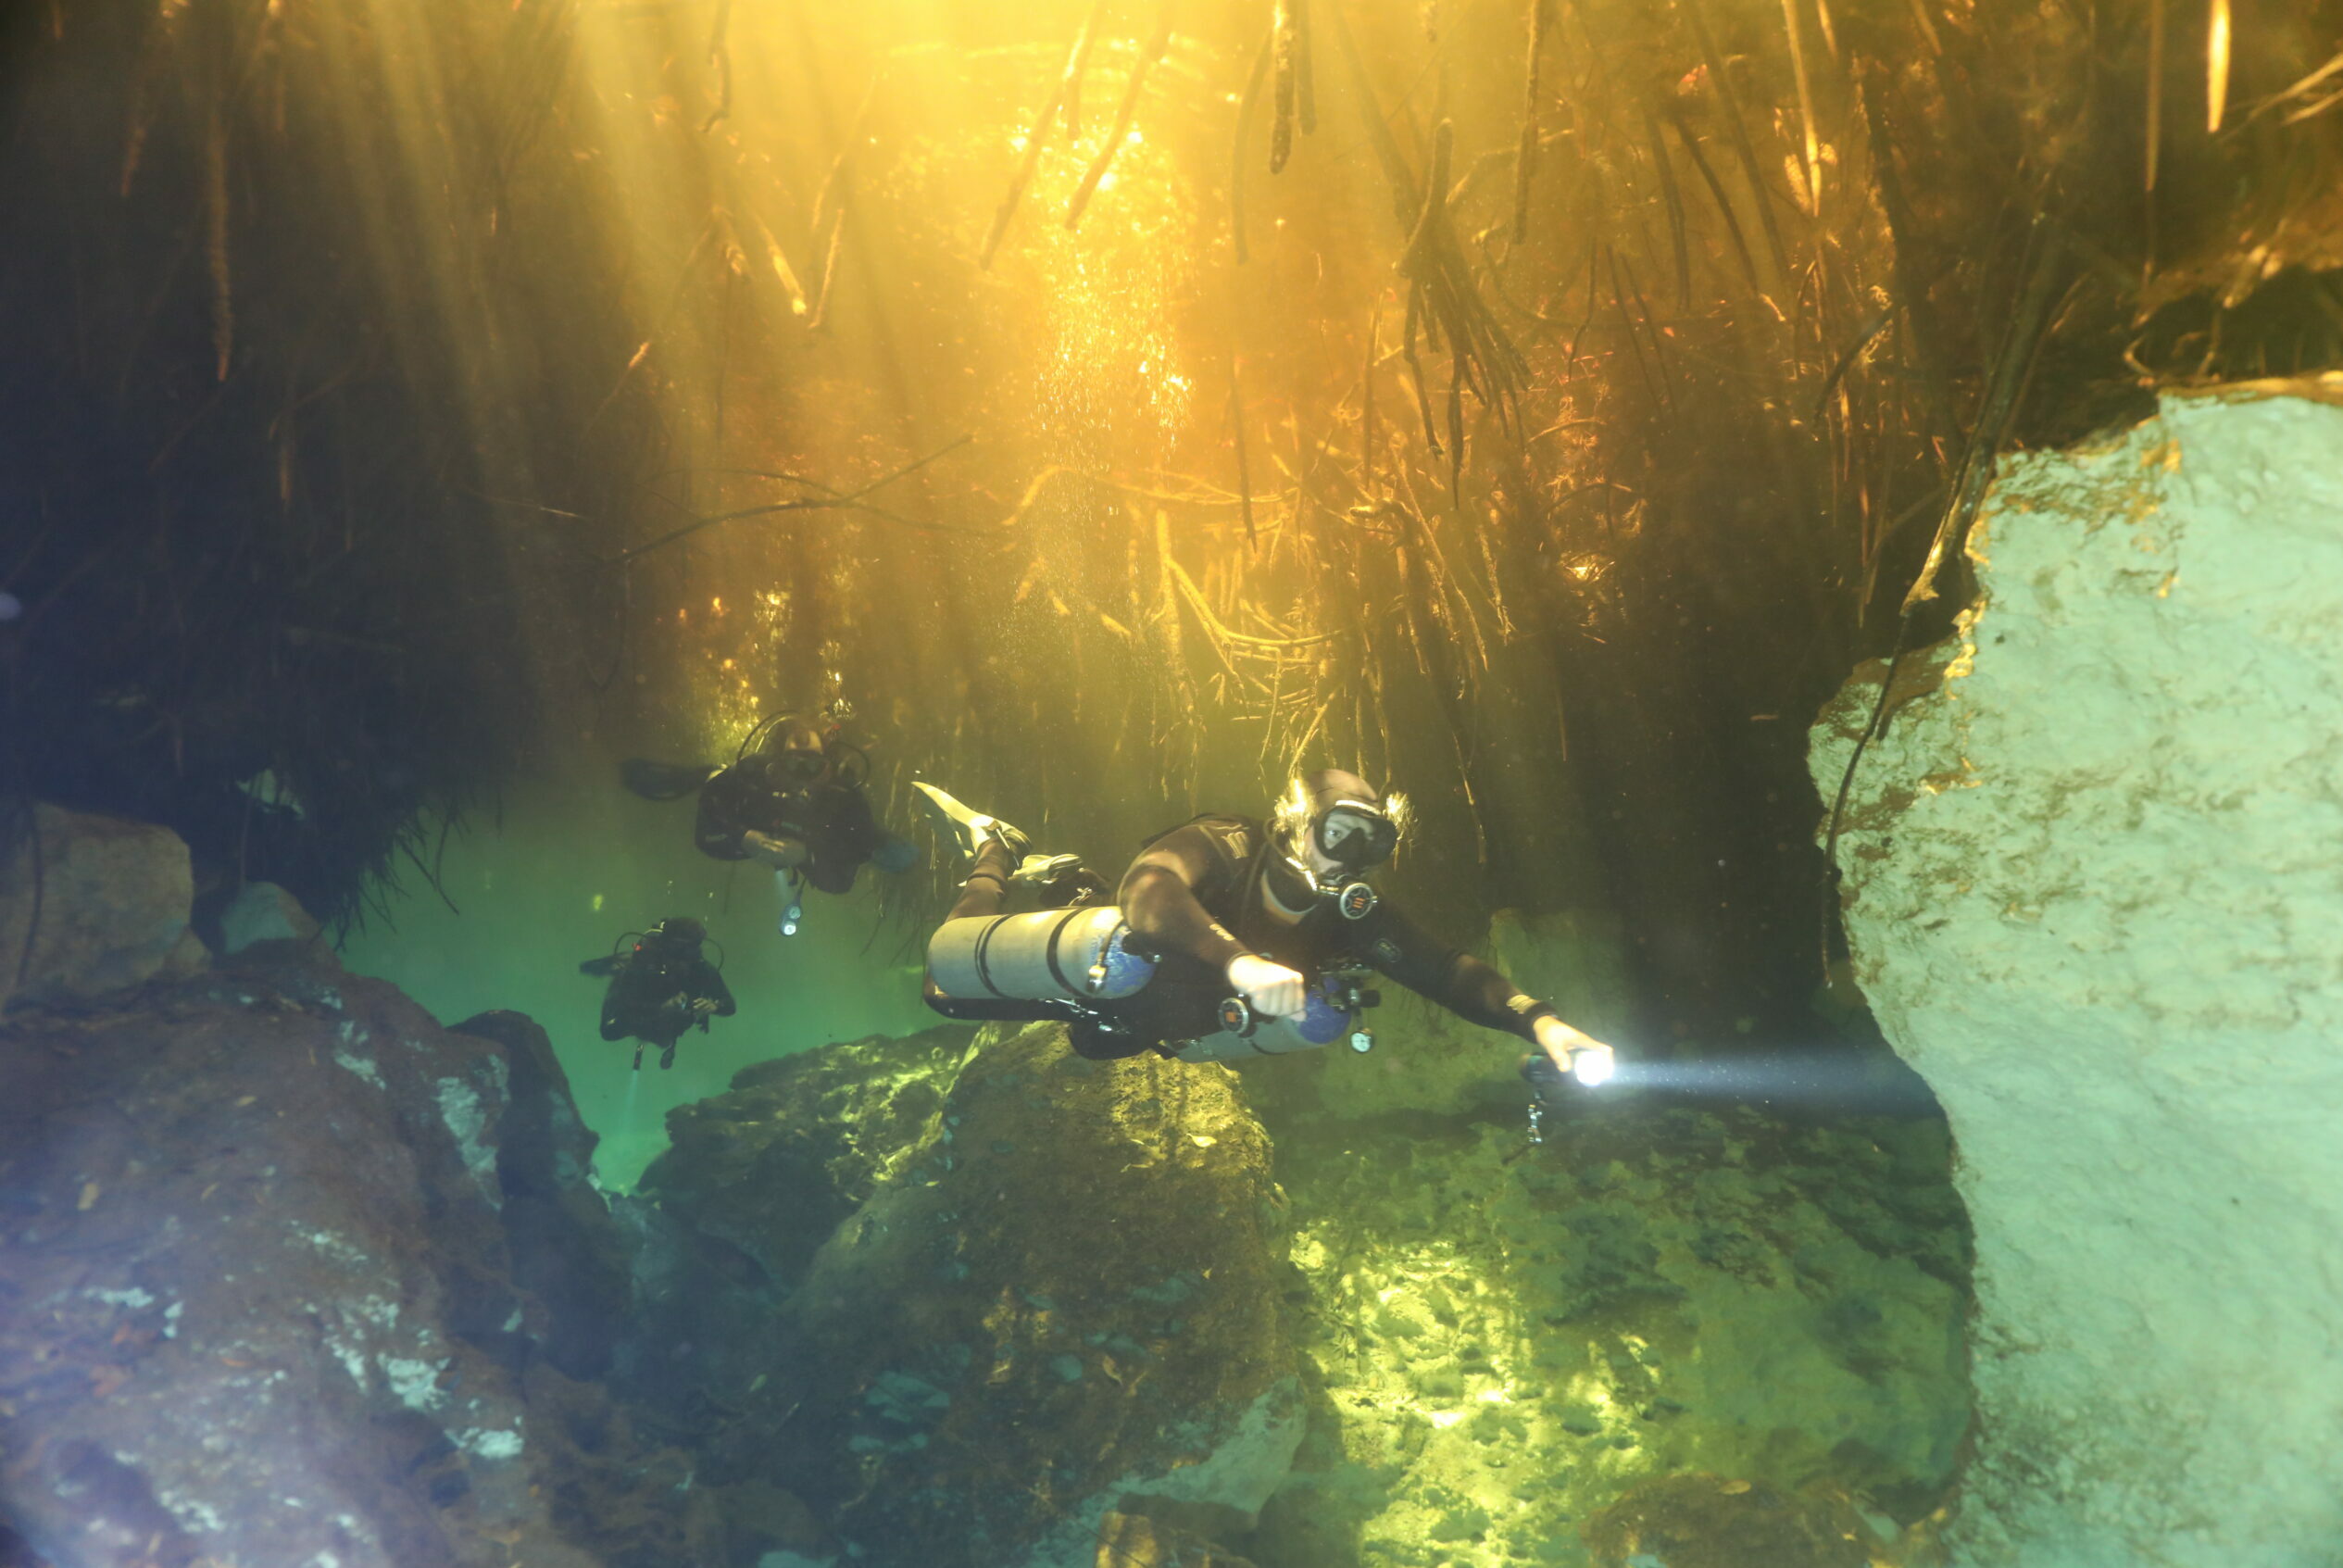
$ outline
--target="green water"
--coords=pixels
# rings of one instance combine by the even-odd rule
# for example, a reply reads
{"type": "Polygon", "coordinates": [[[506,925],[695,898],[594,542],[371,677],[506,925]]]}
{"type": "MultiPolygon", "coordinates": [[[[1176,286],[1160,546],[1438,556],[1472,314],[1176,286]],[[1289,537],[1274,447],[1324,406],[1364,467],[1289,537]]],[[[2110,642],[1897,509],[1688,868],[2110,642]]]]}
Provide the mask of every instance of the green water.
{"type": "MultiPolygon", "coordinates": [[[[595,1173],[605,1188],[627,1188],[665,1145],[664,1119],[669,1109],[721,1092],[740,1067],[844,1039],[915,1031],[935,1022],[921,1001],[919,949],[908,928],[883,909],[879,872],[864,868],[851,895],[837,898],[808,891],[798,934],[783,938],[776,928],[785,902],[766,868],[705,858],[691,845],[692,800],[656,806],[623,795],[613,780],[607,787],[581,782],[526,784],[507,797],[500,824],[484,821],[449,840],[441,871],[446,902],[412,874],[388,922],[375,921],[347,940],[342,957],[351,970],[394,982],[445,1023],[497,1008],[523,1011],[548,1030],[587,1124],[601,1136],[595,1173]],[[681,1040],[672,1070],[659,1071],[654,1047],[639,1073],[630,1070],[633,1043],[603,1041],[597,1024],[605,982],[577,973],[579,961],[607,952],[620,935],[676,913],[700,917],[724,955],[723,971],[740,1011],[681,1040]]],[[[922,843],[925,834],[894,823],[922,843]]]]}

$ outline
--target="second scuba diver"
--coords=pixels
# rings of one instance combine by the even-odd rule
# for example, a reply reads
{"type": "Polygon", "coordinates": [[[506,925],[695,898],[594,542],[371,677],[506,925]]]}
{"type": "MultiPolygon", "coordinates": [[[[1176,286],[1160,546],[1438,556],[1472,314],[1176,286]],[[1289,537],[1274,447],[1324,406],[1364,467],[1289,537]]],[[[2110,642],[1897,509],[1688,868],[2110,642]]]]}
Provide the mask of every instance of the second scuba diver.
{"type": "Polygon", "coordinates": [[[710,1017],[733,1015],[737,1005],[718,968],[703,956],[706,928],[695,918],[677,916],[662,921],[641,934],[627,949],[581,962],[582,974],[610,977],[601,1013],[600,1031],[604,1040],[637,1039],[633,1067],[639,1072],[645,1044],[659,1046],[661,1069],[671,1068],[680,1036],[695,1024],[707,1033],[710,1017]]]}
{"type": "Polygon", "coordinates": [[[1358,1008],[1373,997],[1339,979],[1346,970],[1378,972],[1472,1022],[1519,1036],[1543,1055],[1531,1065],[1591,1085],[1610,1076],[1612,1049],[1571,1025],[1487,964],[1434,937],[1380,897],[1363,877],[1391,857],[1408,822],[1404,798],[1382,797],[1357,774],[1330,768],[1296,779],[1266,821],[1210,812],[1148,840],[1123,875],[1113,906],[1071,856],[1031,856],[1025,834],[925,784],[916,784],[939,832],[973,863],[958,904],[930,943],[927,1000],[937,1012],[958,1019],[1064,1018],[1077,1053],[1105,1060],[1155,1049],[1182,1060],[1212,1060],[1324,1045],[1348,1028],[1361,1049],[1358,1008]],[[1049,913],[1003,916],[1009,890],[1017,883],[1039,888],[1049,913]]]}
{"type": "Polygon", "coordinates": [[[762,723],[746,738],[733,763],[720,768],[629,760],[621,771],[627,788],[647,799],[667,800],[697,792],[695,846],[713,859],[758,861],[772,867],[785,886],[783,934],[795,935],[801,908],[797,895],[805,884],[830,895],[846,893],[866,860],[889,874],[908,871],[921,859],[917,847],[879,826],[863,788],[869,767],[859,749],[845,742],[834,724],[826,731],[803,717],[783,714],[762,723]]]}

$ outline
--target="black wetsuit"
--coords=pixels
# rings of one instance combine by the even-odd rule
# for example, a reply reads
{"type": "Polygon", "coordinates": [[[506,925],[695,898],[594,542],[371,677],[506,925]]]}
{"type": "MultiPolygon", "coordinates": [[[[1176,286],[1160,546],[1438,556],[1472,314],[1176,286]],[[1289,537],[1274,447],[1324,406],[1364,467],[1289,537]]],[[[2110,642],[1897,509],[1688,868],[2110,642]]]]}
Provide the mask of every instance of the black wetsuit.
{"type": "Polygon", "coordinates": [[[694,841],[701,851],[714,858],[735,860],[751,858],[742,834],[752,830],[778,839],[793,839],[805,845],[808,855],[801,869],[805,881],[821,892],[839,895],[850,890],[857,872],[886,841],[859,786],[833,783],[821,784],[807,791],[779,790],[760,781],[758,770],[736,763],[715,773],[700,789],[694,841]]]}
{"type": "Polygon", "coordinates": [[[1295,923],[1281,922],[1265,906],[1260,884],[1270,849],[1262,824],[1249,819],[1214,814],[1197,819],[1153,841],[1126,872],[1117,898],[1136,939],[1158,958],[1157,979],[1133,1000],[1144,1017],[1151,993],[1179,998],[1163,1021],[1165,1038],[1191,1038],[1218,1029],[1218,998],[1227,993],[1226,968],[1234,958],[1252,952],[1311,977],[1336,965],[1356,963],[1374,970],[1472,1022],[1535,1041],[1535,1020],[1555,1014],[1551,1008],[1523,995],[1498,971],[1426,932],[1385,900],[1357,920],[1346,918],[1332,898],[1321,898],[1295,923]],[[1215,992],[1211,1007],[1200,1013],[1191,997],[1215,992]]]}
{"type": "MultiPolygon", "coordinates": [[[[1371,968],[1474,1023],[1535,1042],[1535,1022],[1555,1010],[1522,994],[1495,968],[1433,936],[1387,903],[1380,902],[1361,919],[1346,919],[1331,898],[1321,899],[1295,924],[1278,921],[1264,906],[1260,884],[1271,850],[1261,823],[1232,815],[1202,816],[1149,842],[1123,876],[1118,899],[1137,947],[1157,959],[1157,975],[1145,989],[1127,998],[1106,1002],[1027,1004],[944,997],[930,984],[929,1004],[948,1016],[977,1018],[1059,1017],[1077,1011],[1105,1019],[1109,1028],[1073,1024],[1076,1051],[1102,1059],[1136,1054],[1160,1043],[1186,1041],[1220,1031],[1219,1004],[1230,994],[1226,965],[1241,954],[1255,953],[1310,977],[1346,962],[1371,968]]],[[[997,914],[1006,884],[1007,855],[988,844],[954,916],[997,914]]]]}
{"type": "Polygon", "coordinates": [[[670,1052],[682,1034],[705,1018],[689,1005],[702,999],[715,1001],[714,1016],[733,1016],[737,1005],[719,970],[700,956],[695,943],[687,953],[663,953],[653,947],[639,947],[620,955],[613,966],[601,1013],[600,1030],[603,1039],[617,1041],[633,1035],[670,1052]]]}

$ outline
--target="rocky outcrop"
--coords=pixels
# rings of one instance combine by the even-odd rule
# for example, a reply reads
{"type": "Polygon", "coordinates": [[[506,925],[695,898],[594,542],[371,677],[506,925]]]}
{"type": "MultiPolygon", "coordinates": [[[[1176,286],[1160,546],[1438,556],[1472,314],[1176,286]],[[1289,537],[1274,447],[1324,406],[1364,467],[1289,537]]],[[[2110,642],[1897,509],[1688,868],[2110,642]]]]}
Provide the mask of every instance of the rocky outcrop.
{"type": "Polygon", "coordinates": [[[1872,1568],[1878,1537],[1861,1513],[1840,1499],[1791,1496],[1745,1480],[1695,1473],[1657,1477],[1634,1487],[1592,1522],[1586,1530],[1598,1568],[1646,1568],[1656,1562],[1669,1568],[1872,1568]]]}
{"type": "MultiPolygon", "coordinates": [[[[1860,979],[1890,1040],[1935,1087],[1958,1137],[1960,1185],[1976,1230],[1978,1438],[1953,1539],[1957,1561],[1995,1568],[2095,1568],[2153,1562],[2179,1568],[2306,1568],[2336,1560],[2343,1305],[2323,1281],[2343,1221],[2343,909],[2335,870],[2343,804],[2343,378],[2165,398],[2159,417],[2081,451],[2029,455],[2007,464],[1968,547],[1980,590],[1952,644],[1918,661],[1855,779],[1840,846],[1848,930],[1860,979]]],[[[1814,733],[1813,773],[1828,801],[1879,693],[1877,671],[1851,684],[1814,733]]]]}
{"type": "Polygon", "coordinates": [[[1304,1342],[1323,1392],[1297,1474],[1244,1547],[1259,1562],[1468,1568],[1525,1561],[1584,1565],[1607,1539],[1595,1521],[1659,1478],[1702,1472],[1738,1496],[1759,1487],[1801,1516],[1826,1504],[1869,1516],[1868,1539],[1908,1544],[1949,1486],[1968,1413],[1961,1325],[1967,1258],[1939,1122],[1907,1118],[1803,1126],[1747,1110],[1661,1109],[1608,1097],[1582,1101],[1533,1146],[1521,1123],[1388,1124],[1369,1132],[1281,1127],[1279,1172],[1294,1196],[1295,1257],[1310,1286],[1304,1342]]]}
{"type": "Polygon", "coordinates": [[[722,1097],[678,1108],[668,1119],[670,1149],[647,1168],[637,1192],[689,1213],[694,1229],[739,1248],[784,1292],[798,1285],[817,1251],[927,1133],[976,1033],[971,1027],[948,1024],[903,1038],[873,1037],[793,1055],[744,1069],[722,1097]]]}
{"type": "Polygon", "coordinates": [[[116,818],[72,811],[44,803],[35,805],[24,831],[0,841],[0,1009],[17,1003],[67,1003],[86,1000],[144,983],[168,972],[185,972],[202,967],[204,951],[188,929],[194,884],[188,847],[168,829],[116,818]]]}
{"type": "Polygon", "coordinates": [[[545,1031],[521,1013],[495,1010],[457,1023],[452,1032],[492,1041],[503,1051],[503,1103],[496,1119],[495,1166],[508,1271],[515,1286],[545,1308],[535,1341],[552,1365],[572,1378],[595,1379],[608,1374],[633,1301],[629,1240],[591,1178],[595,1136],[579,1119],[566,1076],[545,1031]]]}
{"type": "Polygon", "coordinates": [[[203,935],[217,936],[209,945],[223,954],[233,955],[262,942],[280,941],[306,942],[316,938],[321,930],[289,890],[270,882],[253,882],[243,884],[219,901],[218,911],[204,922],[217,928],[203,935]]]}
{"type": "Polygon", "coordinates": [[[871,1563],[1091,1568],[1108,1513],[1162,1519],[1163,1538],[1245,1528],[1284,1477],[1303,1426],[1297,1360],[1285,1324],[1284,1202],[1270,1174],[1268,1142],[1224,1070],[1144,1059],[1101,1065],[1072,1056],[1057,1027],[986,1031],[971,1054],[923,1040],[836,1047],[752,1070],[733,1093],[675,1119],[676,1148],[651,1174],[667,1218],[709,1225],[793,1283],[761,1365],[734,1364],[728,1411],[716,1412],[703,1451],[717,1480],[785,1474],[829,1518],[840,1549],[871,1563]],[[758,1220],[759,1210],[798,1205],[818,1215],[844,1198],[851,1213],[801,1266],[801,1222],[758,1220]],[[870,1116],[860,1130],[811,1121],[852,1102],[870,1116]],[[808,1121],[777,1126],[780,1107],[808,1121]]]}
{"type": "Polygon", "coordinates": [[[582,1162],[589,1147],[541,1033],[513,1018],[480,1022],[484,1035],[446,1032],[395,991],[282,942],[204,978],[58,1011],[19,1011],[0,1032],[0,1431],[8,1524],[56,1568],[230,1562],[365,1568],[463,1565],[716,1564],[725,1561],[724,1521],[681,1494],[686,1464],[639,1441],[604,1393],[568,1375],[607,1357],[608,1235],[596,1236],[582,1162]]]}
{"type": "MultiPolygon", "coordinates": [[[[649,1174],[640,1263],[650,1337],[633,1376],[693,1434],[703,1484],[796,1486],[833,1528],[821,1555],[876,1567],[1272,1563],[1281,1568],[1466,1568],[1661,1560],[1635,1541],[1728,1563],[1732,1539],[1779,1541],[1779,1568],[1836,1568],[1852,1539],[1883,1556],[1912,1550],[1949,1485],[1968,1416],[1961,1318],[1969,1258],[1941,1121],[1910,1116],[1808,1124],[1604,1098],[1581,1101],[1531,1144],[1506,1043],[1491,1045],[1512,1096],[1504,1119],[1404,1110],[1372,1121],[1281,1110],[1275,1153],[1242,1094],[1257,1077],[1153,1060],[1089,1064],[1043,1027],[834,1046],[746,1071],[732,1093],[673,1114],[674,1148],[649,1174]],[[809,1225],[847,1215],[808,1256],[809,1225]]],[[[1333,1076],[1367,1064],[1325,1052],[1333,1076]]]]}

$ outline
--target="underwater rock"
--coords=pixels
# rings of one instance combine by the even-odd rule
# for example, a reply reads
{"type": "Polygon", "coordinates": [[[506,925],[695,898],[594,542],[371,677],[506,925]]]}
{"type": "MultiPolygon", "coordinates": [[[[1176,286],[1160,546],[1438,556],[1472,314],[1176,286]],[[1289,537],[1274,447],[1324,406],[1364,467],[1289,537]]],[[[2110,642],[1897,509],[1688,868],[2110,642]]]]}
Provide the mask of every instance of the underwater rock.
{"type": "Polygon", "coordinates": [[[1249,1561],[1233,1554],[1198,1535],[1145,1515],[1109,1512],[1100,1522],[1094,1568],[1255,1568],[1249,1561]]]}
{"type": "Polygon", "coordinates": [[[1931,1511],[1949,1483],[1968,1414],[1961,1333],[1966,1261],[1940,1122],[1880,1118],[1829,1125],[1793,1125],[1752,1110],[1661,1110],[1606,1096],[1549,1122],[1546,1143],[1531,1146],[1521,1124],[1411,1123],[1366,1130],[1277,1122],[1279,1174],[1294,1196],[1295,1257],[1311,1288],[1301,1338],[1323,1391],[1308,1449],[1254,1537],[1235,1542],[1260,1562],[1347,1562],[1313,1543],[1347,1537],[1378,1568],[1588,1562],[1580,1525],[1657,1475],[1711,1471],[1791,1494],[1854,1493],[1877,1512],[1909,1524],[1931,1511]]]}
{"type": "Polygon", "coordinates": [[[735,1075],[727,1094],[678,1108],[668,1114],[670,1148],[646,1169],[637,1191],[688,1215],[695,1229],[740,1248],[785,1290],[799,1281],[815,1253],[929,1127],[976,1031],[966,1025],[945,1025],[899,1039],[881,1036],[800,1052],[749,1067],[735,1075]]]}
{"type": "MultiPolygon", "coordinates": [[[[874,1037],[796,1053],[742,1070],[727,1093],[669,1112],[670,1148],[646,1170],[635,1194],[611,1200],[632,1254],[633,1303],[625,1337],[617,1348],[617,1382],[631,1399],[685,1440],[736,1428],[752,1432],[778,1417],[787,1360],[771,1327],[816,1253],[934,1120],[975,1030],[954,1024],[899,1039],[874,1037]]],[[[743,1474],[764,1475],[761,1458],[738,1467],[743,1474]]]]}
{"type": "Polygon", "coordinates": [[[194,884],[188,847],[168,828],[39,803],[33,808],[33,829],[0,855],[0,1007],[29,1002],[76,1003],[143,984],[170,970],[201,968],[202,955],[188,935],[194,884]]]}
{"type": "MultiPolygon", "coordinates": [[[[1838,852],[1856,973],[1889,1040],[1926,1078],[1949,1115],[1976,1241],[1978,1440],[1951,1537],[1955,1561],[1992,1568],[2068,1568],[2153,1562],[2179,1568],[2305,1568],[2336,1561],[2343,1307],[2327,1276],[2343,1215],[2343,909],[2335,868],[2343,828],[2343,377],[2164,395],[2158,418],[2080,449],[2011,459],[1968,546],[1979,590],[1953,642],[1927,657],[1855,775],[1838,852]]],[[[1827,803],[1879,694],[1875,670],[1849,684],[1813,732],[1812,771],[1827,803]]]]}
{"type": "Polygon", "coordinates": [[[217,917],[219,937],[217,949],[224,955],[233,955],[257,943],[271,941],[307,941],[318,936],[320,928],[291,892],[271,882],[251,882],[244,884],[219,907],[217,917]]]}
{"type": "Polygon", "coordinates": [[[629,1239],[590,1179],[595,1137],[579,1119],[567,1077],[545,1030],[521,1013],[500,1010],[454,1024],[452,1032],[495,1041],[504,1051],[506,1103],[498,1121],[495,1159],[503,1229],[512,1281],[545,1307],[546,1321],[532,1332],[550,1364],[572,1378],[595,1379],[609,1372],[614,1347],[633,1304],[629,1239]]]}
{"type": "MultiPolygon", "coordinates": [[[[748,1081],[744,1107],[784,1081],[812,1087],[876,1071],[880,1099],[906,1116],[861,1150],[877,1187],[820,1249],[775,1329],[775,1371],[709,1453],[710,1474],[737,1481],[760,1469],[823,1512],[848,1552],[872,1563],[1090,1568],[1105,1514],[1143,1512],[1145,1499],[1218,1504],[1246,1524],[1284,1476],[1302,1429],[1294,1354],[1284,1322],[1285,1205],[1270,1175],[1268,1142],[1224,1070],[1145,1059],[1097,1064],[1071,1055],[1060,1027],[987,1030],[965,1065],[924,1044],[910,1058],[942,1068],[930,1103],[875,1045],[748,1081]],[[927,1104],[913,1138],[904,1143],[912,1103],[927,1104]]],[[[701,1148],[692,1169],[783,1172],[783,1188],[748,1180],[720,1199],[730,1214],[822,1197],[808,1169],[840,1169],[844,1145],[814,1165],[762,1162],[775,1146],[758,1126],[738,1160],[701,1148]]],[[[680,1123],[701,1132],[758,1122],[719,1102],[680,1123]]],[[[696,1223],[697,1207],[670,1195],[666,1210],[696,1223]]]]}
{"type": "Polygon", "coordinates": [[[592,1248],[507,1229],[561,1183],[562,1135],[529,1129],[567,1096],[536,1035],[510,1044],[444,1030],[389,985],[345,974],[327,956],[281,944],[201,979],[137,993],[136,1006],[18,1015],[0,1030],[10,1089],[0,1113],[0,1426],[11,1525],[57,1568],[208,1562],[405,1568],[426,1565],[720,1563],[722,1546],[695,1547],[680,1457],[642,1444],[602,1390],[564,1377],[554,1360],[591,1362],[593,1336],[576,1325],[592,1302],[552,1307],[516,1283],[514,1264],[542,1284],[563,1273],[544,1259],[592,1248]]]}
{"type": "Polygon", "coordinates": [[[1585,1532],[1598,1568],[1867,1568],[1874,1562],[1861,1522],[1843,1501],[1789,1497],[1767,1486],[1701,1474],[1660,1476],[1638,1486],[1589,1524],[1585,1532]]]}

